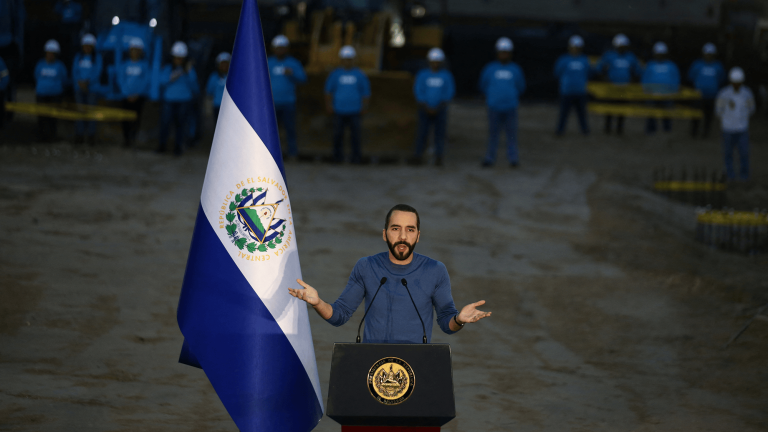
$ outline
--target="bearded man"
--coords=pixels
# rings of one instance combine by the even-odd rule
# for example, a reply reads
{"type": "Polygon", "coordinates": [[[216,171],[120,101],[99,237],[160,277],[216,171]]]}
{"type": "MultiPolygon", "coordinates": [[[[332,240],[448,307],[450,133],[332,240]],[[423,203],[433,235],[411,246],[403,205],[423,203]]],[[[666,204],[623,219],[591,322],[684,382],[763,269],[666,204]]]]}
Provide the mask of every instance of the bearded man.
{"type": "Polygon", "coordinates": [[[340,326],[346,323],[364,299],[367,315],[363,341],[369,343],[422,343],[422,327],[419,315],[423,318],[428,342],[431,338],[434,308],[440,328],[447,334],[453,334],[460,330],[468,323],[473,323],[492,314],[475,309],[484,304],[484,300],[469,304],[459,312],[455,307],[451,292],[449,275],[443,263],[413,252],[420,237],[420,221],[418,213],[413,207],[399,203],[391,209],[386,216],[382,239],[387,243],[389,251],[360,259],[353,269],[346,287],[336,302],[329,304],[320,298],[317,290],[301,280],[296,280],[304,289],[289,289],[290,294],[310,304],[324,320],[335,326],[340,326]],[[382,278],[386,278],[386,282],[379,289],[382,278]]]}

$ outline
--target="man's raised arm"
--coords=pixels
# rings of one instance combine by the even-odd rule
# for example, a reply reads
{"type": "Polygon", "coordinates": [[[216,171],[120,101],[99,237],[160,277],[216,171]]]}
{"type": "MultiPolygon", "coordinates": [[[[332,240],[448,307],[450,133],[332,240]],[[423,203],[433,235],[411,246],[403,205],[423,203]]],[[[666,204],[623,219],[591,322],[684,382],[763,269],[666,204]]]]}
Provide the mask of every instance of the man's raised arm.
{"type": "Polygon", "coordinates": [[[299,289],[288,288],[290,294],[295,297],[306,302],[313,307],[316,311],[323,319],[327,320],[331,318],[333,314],[333,309],[331,305],[321,299],[320,298],[316,289],[299,279],[296,281],[305,288],[299,289]]]}

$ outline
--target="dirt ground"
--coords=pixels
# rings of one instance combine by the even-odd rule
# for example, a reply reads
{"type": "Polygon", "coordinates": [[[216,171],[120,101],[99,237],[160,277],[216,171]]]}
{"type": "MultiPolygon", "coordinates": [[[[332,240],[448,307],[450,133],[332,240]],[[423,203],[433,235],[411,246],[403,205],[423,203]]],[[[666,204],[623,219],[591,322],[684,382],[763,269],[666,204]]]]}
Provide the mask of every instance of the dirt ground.
{"type": "MultiPolygon", "coordinates": [[[[422,240],[416,250],[447,264],[457,306],[484,298],[494,316],[449,337],[436,328],[433,341],[452,345],[457,417],[443,428],[448,431],[768,431],[768,320],[758,320],[726,351],[722,346],[768,299],[767,256],[744,256],[710,249],[694,241],[694,209],[650,192],[652,169],[660,165],[720,167],[719,141],[688,139],[686,123],[676,122],[673,134],[645,137],[639,120],[628,121],[626,137],[603,136],[599,118],[592,117],[593,136],[581,137],[572,130],[565,138],[554,139],[555,107],[546,104],[521,107],[521,167],[513,171],[504,162],[489,170],[478,166],[485,149],[486,126],[483,105],[468,102],[452,105],[446,167],[392,165],[357,167],[293,162],[286,165],[303,274],[331,302],[340,293],[357,258],[385,250],[379,235],[386,210],[397,202],[411,203],[422,213],[422,240]]],[[[236,429],[202,371],[176,363],[182,339],[174,317],[206,164],[205,144],[180,158],[153,154],[147,142],[138,151],[123,150],[116,141],[89,148],[28,142],[35,129],[31,119],[20,118],[0,139],[0,431],[232,431],[236,429]]],[[[757,120],[752,137],[753,182],[731,186],[728,199],[735,207],[768,207],[768,127],[757,120]]],[[[332,342],[354,340],[355,327],[334,328],[310,313],[323,394],[327,392],[332,342]]],[[[390,151],[395,147],[369,132],[366,145],[370,152],[390,151]]],[[[338,431],[341,427],[324,417],[316,431],[338,431]]]]}

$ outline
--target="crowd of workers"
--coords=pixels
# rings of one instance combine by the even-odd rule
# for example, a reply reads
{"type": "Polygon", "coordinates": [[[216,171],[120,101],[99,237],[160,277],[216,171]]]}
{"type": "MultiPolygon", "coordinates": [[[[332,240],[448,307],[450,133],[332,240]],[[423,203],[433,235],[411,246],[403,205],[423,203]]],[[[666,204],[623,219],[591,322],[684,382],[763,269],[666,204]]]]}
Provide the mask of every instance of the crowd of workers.
{"type": "MultiPolygon", "coordinates": [[[[674,94],[679,91],[682,79],[677,65],[668,58],[668,48],[663,41],[653,45],[653,57],[644,66],[631,51],[629,38],[619,33],[612,40],[613,49],[606,51],[594,66],[583,52],[585,41],[576,34],[568,40],[568,52],[557,59],[553,72],[559,83],[560,106],[555,135],[564,135],[570,111],[575,110],[582,134],[588,135],[590,131],[587,115],[587,82],[601,77],[618,86],[638,81],[647,93],[674,94]]],[[[691,121],[691,136],[708,135],[714,115],[721,119],[724,160],[729,178],[736,178],[733,162],[733,152],[738,151],[741,164],[738,177],[748,179],[749,119],[755,108],[753,94],[744,84],[744,72],[736,66],[727,76],[724,67],[716,58],[717,50],[714,44],[706,43],[702,50],[703,57],[690,66],[686,79],[702,94],[698,104],[703,113],[703,124],[697,119],[691,121]]],[[[512,59],[514,44],[509,38],[501,37],[495,45],[497,59],[485,65],[480,75],[479,90],[485,95],[488,119],[487,151],[481,166],[488,167],[495,165],[500,134],[505,133],[507,161],[512,168],[519,166],[517,131],[519,99],[526,89],[525,73],[512,59]]],[[[362,162],[361,137],[361,118],[367,111],[371,94],[370,82],[364,72],[355,66],[356,51],[352,46],[343,46],[339,53],[341,66],[331,72],[324,86],[326,110],[333,118],[333,161],[344,162],[344,131],[349,130],[351,145],[351,163],[362,162]]],[[[433,134],[435,165],[443,165],[447,122],[447,105],[455,95],[454,75],[445,67],[445,53],[439,48],[432,48],[427,55],[429,66],[416,74],[413,92],[418,105],[418,124],[414,154],[409,163],[424,164],[429,132],[433,134]]],[[[95,49],[96,37],[87,33],[80,40],[80,50],[71,67],[71,80],[67,67],[57,58],[61,50],[57,40],[49,40],[44,47],[45,56],[35,67],[36,98],[39,103],[61,103],[66,86],[72,85],[76,103],[87,105],[97,104],[97,94],[92,87],[101,75],[102,57],[95,49]]],[[[172,126],[175,133],[174,153],[181,154],[190,140],[187,124],[200,91],[196,70],[187,59],[188,49],[184,42],[174,42],[171,51],[171,63],[163,67],[160,76],[161,118],[157,152],[165,153],[172,126]]],[[[288,157],[295,158],[298,154],[296,131],[296,86],[308,81],[301,62],[289,55],[290,40],[280,34],[271,41],[273,55],[268,58],[276,116],[285,133],[288,157]]],[[[136,111],[140,120],[150,81],[149,63],[143,58],[144,43],[139,37],[130,40],[128,58],[117,71],[117,82],[123,97],[122,104],[125,109],[136,111]]],[[[218,117],[231,55],[223,51],[216,58],[216,68],[207,81],[204,93],[212,99],[213,117],[218,117]]],[[[77,121],[75,143],[94,143],[96,127],[93,121],[77,121]]],[[[56,119],[40,116],[39,131],[42,140],[49,141],[56,137],[56,119]]],[[[124,144],[129,147],[135,144],[139,121],[130,121],[123,124],[124,144]]],[[[606,115],[604,133],[612,133],[615,119],[617,135],[624,132],[624,116],[606,115]]],[[[8,72],[0,58],[0,92],[7,86],[8,72]]],[[[649,134],[657,132],[656,118],[647,118],[645,131],[649,134]]],[[[671,100],[657,99],[646,103],[662,107],[672,106],[671,100]]],[[[671,120],[667,118],[661,120],[663,131],[671,131],[671,120]]]]}

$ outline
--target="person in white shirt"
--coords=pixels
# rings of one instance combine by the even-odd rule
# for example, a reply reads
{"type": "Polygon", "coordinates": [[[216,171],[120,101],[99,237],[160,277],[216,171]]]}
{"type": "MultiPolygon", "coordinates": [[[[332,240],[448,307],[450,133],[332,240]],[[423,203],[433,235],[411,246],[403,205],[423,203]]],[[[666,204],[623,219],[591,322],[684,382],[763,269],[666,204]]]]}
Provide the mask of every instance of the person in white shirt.
{"type": "Polygon", "coordinates": [[[739,178],[746,181],[749,177],[749,119],[756,109],[753,94],[749,88],[743,85],[746,76],[740,67],[733,67],[729,73],[730,85],[720,90],[716,98],[715,110],[717,115],[721,120],[723,151],[724,161],[728,178],[732,180],[736,178],[733,165],[733,154],[734,150],[738,151],[740,164],[739,178]]]}

